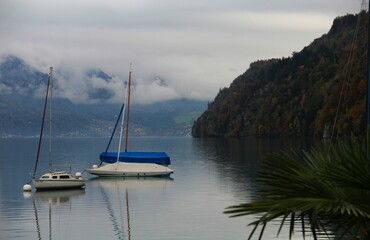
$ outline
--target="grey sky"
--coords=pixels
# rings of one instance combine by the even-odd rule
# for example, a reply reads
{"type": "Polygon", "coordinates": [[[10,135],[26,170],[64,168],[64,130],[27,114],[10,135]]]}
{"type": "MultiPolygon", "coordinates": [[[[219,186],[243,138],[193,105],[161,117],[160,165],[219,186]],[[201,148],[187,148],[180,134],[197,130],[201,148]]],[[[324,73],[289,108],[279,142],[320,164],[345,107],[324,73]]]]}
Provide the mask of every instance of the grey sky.
{"type": "Polygon", "coordinates": [[[0,0],[0,55],[12,54],[22,58],[40,71],[47,72],[49,65],[53,65],[62,90],[59,94],[76,102],[91,102],[86,93],[89,88],[102,88],[116,93],[111,101],[121,102],[123,81],[127,79],[129,66],[132,62],[135,85],[134,101],[144,103],[180,98],[212,100],[220,88],[227,87],[236,77],[244,72],[254,60],[287,57],[294,51],[298,51],[328,31],[335,17],[360,12],[361,0],[201,0],[130,0],[51,0],[0,0]],[[108,83],[99,79],[87,79],[83,73],[90,68],[98,68],[113,76],[112,82],[108,83]]]}

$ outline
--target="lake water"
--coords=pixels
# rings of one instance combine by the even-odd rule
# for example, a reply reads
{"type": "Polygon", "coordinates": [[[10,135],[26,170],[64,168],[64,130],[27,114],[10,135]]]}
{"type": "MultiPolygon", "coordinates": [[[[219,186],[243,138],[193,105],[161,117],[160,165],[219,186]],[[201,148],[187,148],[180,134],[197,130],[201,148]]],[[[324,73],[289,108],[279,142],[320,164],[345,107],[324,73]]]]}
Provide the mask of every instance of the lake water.
{"type": "MultiPolygon", "coordinates": [[[[275,139],[196,139],[188,137],[131,137],[129,144],[129,151],[164,151],[168,153],[172,162],[171,168],[175,171],[170,178],[125,179],[121,178],[96,178],[84,171],[83,175],[87,180],[85,190],[42,192],[23,193],[22,186],[30,180],[30,175],[34,167],[38,138],[16,138],[0,139],[0,239],[131,239],[147,240],[154,239],[201,239],[205,240],[246,239],[252,229],[246,225],[255,218],[251,217],[230,218],[223,213],[226,207],[248,201],[255,195],[255,179],[258,163],[267,153],[278,149],[301,148],[306,145],[300,141],[275,139]]],[[[97,163],[100,152],[104,151],[108,140],[107,138],[58,138],[53,141],[53,163],[57,165],[62,164],[73,164],[72,172],[81,171],[97,163]]],[[[38,174],[47,170],[47,138],[41,152],[38,174]]],[[[265,239],[288,239],[285,231],[276,238],[277,226],[270,226],[265,234],[265,239]]],[[[295,239],[302,239],[301,234],[297,233],[295,239]]]]}

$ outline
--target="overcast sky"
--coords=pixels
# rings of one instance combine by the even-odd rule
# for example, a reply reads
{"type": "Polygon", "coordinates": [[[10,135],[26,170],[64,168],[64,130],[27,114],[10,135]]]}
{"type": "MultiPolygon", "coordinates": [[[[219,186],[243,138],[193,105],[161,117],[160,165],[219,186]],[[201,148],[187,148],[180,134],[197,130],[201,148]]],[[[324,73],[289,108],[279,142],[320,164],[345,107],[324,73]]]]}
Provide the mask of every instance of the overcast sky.
{"type": "Polygon", "coordinates": [[[180,98],[207,100],[213,100],[220,88],[228,87],[235,78],[246,71],[250,63],[256,60],[289,57],[294,51],[298,52],[317,38],[328,32],[335,17],[360,12],[362,0],[180,0],[20,0],[0,0],[0,56],[11,54],[18,56],[42,72],[48,72],[48,66],[52,65],[63,89],[62,95],[77,103],[88,102],[92,100],[85,94],[89,88],[102,88],[117,93],[111,100],[121,102],[122,82],[127,80],[130,63],[133,63],[133,78],[135,82],[134,101],[144,103],[180,98]],[[101,70],[114,77],[110,83],[97,79],[88,79],[83,76],[85,71],[92,68],[101,70]]]}

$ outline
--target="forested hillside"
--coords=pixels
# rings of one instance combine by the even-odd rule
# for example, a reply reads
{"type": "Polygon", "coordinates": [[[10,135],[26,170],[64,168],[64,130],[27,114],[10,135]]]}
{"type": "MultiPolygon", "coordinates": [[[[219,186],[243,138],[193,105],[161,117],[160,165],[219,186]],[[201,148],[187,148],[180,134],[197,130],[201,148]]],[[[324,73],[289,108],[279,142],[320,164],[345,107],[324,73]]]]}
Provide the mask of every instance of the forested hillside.
{"type": "Polygon", "coordinates": [[[299,52],[294,52],[291,57],[257,61],[251,64],[249,69],[233,81],[229,88],[220,89],[213,102],[208,104],[208,108],[194,123],[191,134],[195,137],[234,137],[257,136],[311,136],[322,137],[325,127],[330,131],[334,128],[336,133],[343,135],[352,133],[359,135],[365,135],[366,73],[367,39],[367,13],[363,12],[356,15],[349,15],[336,18],[329,32],[316,40],[299,52]]]}

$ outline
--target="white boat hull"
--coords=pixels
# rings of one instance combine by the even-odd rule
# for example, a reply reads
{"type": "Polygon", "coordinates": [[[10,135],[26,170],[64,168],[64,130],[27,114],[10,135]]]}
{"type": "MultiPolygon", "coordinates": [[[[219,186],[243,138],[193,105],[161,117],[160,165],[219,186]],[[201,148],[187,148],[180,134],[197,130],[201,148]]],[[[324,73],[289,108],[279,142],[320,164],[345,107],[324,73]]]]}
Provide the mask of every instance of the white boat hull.
{"type": "Polygon", "coordinates": [[[101,166],[96,168],[86,169],[87,172],[94,175],[106,177],[122,176],[125,177],[147,177],[164,176],[168,176],[173,173],[173,170],[165,166],[157,164],[149,163],[133,163],[120,162],[116,163],[110,164],[105,164],[101,166]]]}
{"type": "Polygon", "coordinates": [[[49,190],[62,189],[81,188],[85,186],[85,180],[81,177],[75,177],[67,173],[63,172],[55,172],[51,173],[47,173],[43,175],[38,179],[33,179],[32,182],[36,190],[49,190]]]}
{"type": "Polygon", "coordinates": [[[46,180],[34,179],[33,182],[34,187],[38,190],[55,189],[61,189],[76,188],[80,188],[84,186],[86,181],[78,179],[68,180],[46,180]]]}

